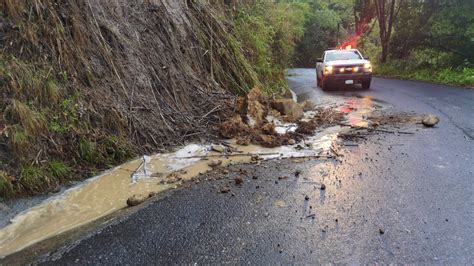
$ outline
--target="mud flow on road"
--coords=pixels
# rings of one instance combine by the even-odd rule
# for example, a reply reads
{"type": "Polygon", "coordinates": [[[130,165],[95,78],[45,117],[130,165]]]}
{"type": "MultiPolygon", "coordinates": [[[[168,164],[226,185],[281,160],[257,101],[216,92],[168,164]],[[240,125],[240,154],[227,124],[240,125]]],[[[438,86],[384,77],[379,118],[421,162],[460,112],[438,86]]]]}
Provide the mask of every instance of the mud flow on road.
{"type": "MultiPolygon", "coordinates": [[[[245,163],[254,160],[265,160],[277,158],[332,156],[331,147],[342,127],[337,126],[326,129],[307,138],[302,142],[291,145],[272,148],[266,148],[254,145],[239,146],[233,140],[226,142],[226,146],[207,144],[190,144],[173,153],[144,156],[139,159],[124,164],[75,186],[54,197],[45,200],[41,203],[20,213],[9,222],[4,228],[0,229],[0,255],[4,256],[51,237],[86,224],[99,218],[110,214],[127,206],[127,199],[134,195],[149,195],[175,188],[182,183],[190,180],[198,175],[213,169],[212,160],[219,160],[218,166],[223,167],[229,164],[245,163]],[[216,147],[223,149],[232,148],[232,152],[224,152],[216,147]]],[[[292,124],[278,122],[277,128],[283,129],[292,128],[292,124]]],[[[306,115],[311,116],[312,112],[306,115]]]]}
{"type": "MultiPolygon", "coordinates": [[[[191,144],[173,153],[148,156],[126,163],[65,191],[60,195],[51,198],[19,214],[11,220],[10,224],[0,230],[0,254],[4,256],[51,237],[86,224],[97,219],[110,214],[127,206],[127,200],[134,195],[147,195],[161,192],[174,188],[200,174],[207,172],[213,168],[210,161],[218,160],[221,167],[231,164],[251,162],[252,156],[258,156],[259,160],[305,157],[331,157],[335,156],[338,134],[347,134],[353,127],[362,128],[367,128],[369,124],[366,116],[375,109],[383,109],[381,105],[374,105],[370,98],[354,98],[335,108],[339,112],[346,114],[346,119],[340,125],[322,129],[305,138],[300,142],[284,146],[272,148],[266,148],[255,145],[237,145],[235,140],[226,142],[226,146],[220,145],[220,149],[215,149],[216,145],[191,144]],[[231,146],[231,152],[220,153],[231,146]]],[[[296,131],[298,126],[294,123],[286,123],[273,116],[267,118],[276,125],[275,130],[281,134],[285,134],[288,130],[296,131]]],[[[303,120],[309,121],[316,115],[317,111],[311,110],[304,114],[303,120]]]]}
{"type": "MultiPolygon", "coordinates": [[[[59,195],[45,200],[41,203],[20,213],[10,221],[10,223],[0,230],[0,256],[5,256],[56,235],[78,227],[110,214],[129,205],[136,205],[150,195],[165,191],[208,171],[217,166],[248,162],[256,155],[262,160],[277,158],[334,156],[334,146],[339,132],[346,131],[352,126],[366,127],[367,123],[362,116],[373,108],[370,99],[365,99],[353,101],[342,107],[329,109],[317,109],[313,107],[296,117],[286,117],[292,122],[284,122],[276,110],[264,117],[264,106],[260,102],[262,98],[258,89],[253,89],[247,97],[248,113],[249,120],[267,120],[259,123],[270,129],[257,130],[241,122],[233,129],[226,127],[227,131],[245,131],[239,138],[246,138],[250,134],[255,135],[248,140],[277,147],[267,148],[256,145],[239,145],[239,139],[230,140],[219,146],[208,144],[190,144],[173,153],[159,154],[148,156],[126,163],[65,191],[59,195]],[[341,123],[339,113],[349,113],[346,122],[341,123]],[[306,124],[306,137],[297,132],[306,124]],[[340,125],[333,126],[338,120],[340,125]],[[320,127],[327,123],[329,127],[320,127]],[[318,132],[314,131],[319,126],[318,132]]],[[[281,100],[288,105],[302,109],[291,100],[281,100]]]]}
{"type": "MultiPolygon", "coordinates": [[[[430,129],[422,125],[423,115],[434,111],[428,108],[407,108],[413,99],[404,95],[400,101],[390,95],[380,94],[377,79],[371,92],[352,89],[324,93],[317,89],[309,70],[298,70],[298,75],[289,76],[289,82],[299,102],[312,101],[316,108],[305,112],[302,121],[311,121],[318,113],[319,108],[328,108],[342,114],[345,118],[334,125],[315,129],[312,134],[282,146],[265,148],[258,145],[239,145],[237,139],[213,143],[193,143],[171,153],[146,156],[120,166],[82,183],[19,214],[6,226],[0,230],[0,255],[7,255],[59,234],[101,218],[127,206],[127,199],[134,195],[151,195],[177,188],[175,192],[104,231],[81,241],[77,248],[67,248],[54,254],[66,262],[86,258],[79,254],[89,254],[91,261],[100,262],[95,260],[101,251],[86,248],[97,245],[108,246],[102,236],[111,241],[107,234],[115,235],[111,249],[120,250],[130,242],[140,249],[151,250],[141,244],[157,242],[168,253],[144,254],[142,258],[164,262],[197,262],[196,253],[220,254],[212,243],[223,242],[228,249],[236,249],[236,244],[228,239],[233,234],[208,226],[194,226],[194,222],[213,216],[219,221],[241,228],[235,231],[244,242],[258,244],[256,250],[268,255],[276,248],[277,254],[287,254],[272,256],[267,262],[285,256],[283,261],[290,263],[298,256],[308,262],[338,261],[342,262],[371,261],[380,253],[385,261],[404,261],[392,259],[409,251],[403,248],[393,249],[390,245],[400,246],[403,235],[398,232],[417,231],[408,237],[410,246],[419,254],[428,247],[437,252],[455,239],[449,237],[446,244],[436,246],[425,237],[434,237],[437,226],[445,231],[445,219],[451,219],[472,235],[472,227],[454,218],[443,218],[443,224],[437,224],[440,217],[457,215],[448,208],[458,201],[445,202],[440,194],[432,194],[433,189],[440,190],[432,179],[437,175],[446,177],[440,181],[446,185],[459,177],[462,183],[472,170],[467,162],[472,156],[472,147],[463,145],[467,138],[457,138],[452,144],[461,155],[455,168],[452,159],[438,162],[435,152],[428,152],[426,147],[432,148],[447,147],[439,141],[439,126],[430,129]],[[280,245],[276,247],[259,244],[256,230],[280,245]],[[205,246],[189,241],[192,248],[174,238],[186,236],[202,240],[205,246]],[[297,242],[307,238],[317,250],[310,254],[297,242]],[[163,235],[150,242],[140,240],[145,231],[163,235]],[[160,224],[173,224],[179,227],[168,228],[177,234],[170,235],[162,228],[148,228],[160,224]],[[421,206],[435,207],[445,210],[429,215],[421,206]],[[126,227],[133,231],[124,242],[119,231],[126,227]],[[174,221],[172,217],[190,217],[186,212],[192,212],[196,219],[174,221]],[[251,231],[237,224],[243,222],[256,224],[251,231]],[[295,237],[268,232],[272,228],[277,232],[293,232],[295,237]],[[142,225],[143,217],[157,221],[151,225],[142,225]],[[370,260],[360,260],[360,255],[368,251],[370,260]],[[413,236],[421,241],[421,246],[414,248],[413,236]],[[337,256],[332,250],[341,250],[341,260],[336,260],[337,256]],[[240,207],[234,205],[222,199],[233,199],[240,207]],[[229,222],[230,216],[244,218],[229,222]],[[184,227],[201,228],[191,232],[184,227]],[[223,239],[215,239],[214,231],[223,239]],[[266,231],[264,224],[273,224],[266,231]],[[290,221],[275,224],[271,221],[290,221]],[[426,170],[433,174],[426,177],[426,170]],[[200,246],[202,251],[194,250],[200,246]],[[430,226],[423,228],[430,221],[430,226]]],[[[275,132],[280,135],[298,131],[298,123],[285,122],[271,115],[265,118],[273,123],[275,132]]],[[[217,255],[202,262],[236,262],[236,253],[231,256],[217,255]]],[[[440,121],[453,138],[459,135],[459,128],[440,121]]],[[[251,251],[240,251],[250,256],[238,261],[259,262],[258,258],[250,255],[251,251]]],[[[462,211],[473,200],[468,198],[458,206],[462,211]]],[[[467,239],[461,237],[460,231],[454,231],[454,235],[464,244],[467,239]]],[[[425,263],[442,255],[429,253],[430,259],[424,258],[425,263]]],[[[472,186],[465,184],[463,195],[472,190],[472,186]]],[[[126,261],[138,259],[129,254],[127,258],[117,257],[126,261]]],[[[406,262],[418,261],[410,255],[406,262]]],[[[453,252],[463,257],[458,261],[466,261],[461,252],[453,252]]],[[[473,251],[472,245],[467,243],[466,248],[473,251]]]]}

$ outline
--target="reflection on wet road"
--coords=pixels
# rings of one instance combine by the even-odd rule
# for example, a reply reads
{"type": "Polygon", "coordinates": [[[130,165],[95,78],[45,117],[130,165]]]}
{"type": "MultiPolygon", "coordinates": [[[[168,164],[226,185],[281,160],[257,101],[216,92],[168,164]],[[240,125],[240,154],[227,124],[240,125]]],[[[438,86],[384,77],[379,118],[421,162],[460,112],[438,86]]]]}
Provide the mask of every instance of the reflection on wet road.
{"type": "Polygon", "coordinates": [[[313,70],[309,69],[297,69],[293,70],[289,70],[289,75],[288,80],[290,87],[294,90],[297,95],[298,101],[302,102],[303,101],[308,100],[322,106],[336,106],[338,110],[348,114],[349,126],[367,127],[369,122],[366,118],[370,113],[376,110],[384,110],[392,108],[387,102],[377,99],[370,95],[367,95],[365,90],[362,90],[360,86],[352,86],[327,92],[322,91],[317,85],[315,79],[313,70]]]}

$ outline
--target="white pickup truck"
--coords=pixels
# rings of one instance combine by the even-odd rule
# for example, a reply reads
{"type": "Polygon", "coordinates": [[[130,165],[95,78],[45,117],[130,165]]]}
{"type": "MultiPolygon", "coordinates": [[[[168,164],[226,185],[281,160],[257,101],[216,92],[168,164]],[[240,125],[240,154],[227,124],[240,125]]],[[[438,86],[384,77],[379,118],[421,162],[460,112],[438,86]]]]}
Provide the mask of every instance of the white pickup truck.
{"type": "Polygon", "coordinates": [[[323,55],[323,57],[317,60],[316,69],[316,74],[317,84],[324,90],[326,90],[337,85],[348,85],[361,84],[363,89],[369,89],[370,87],[372,76],[372,66],[370,62],[362,56],[360,52],[356,49],[336,49],[332,50],[326,50],[323,55]]]}

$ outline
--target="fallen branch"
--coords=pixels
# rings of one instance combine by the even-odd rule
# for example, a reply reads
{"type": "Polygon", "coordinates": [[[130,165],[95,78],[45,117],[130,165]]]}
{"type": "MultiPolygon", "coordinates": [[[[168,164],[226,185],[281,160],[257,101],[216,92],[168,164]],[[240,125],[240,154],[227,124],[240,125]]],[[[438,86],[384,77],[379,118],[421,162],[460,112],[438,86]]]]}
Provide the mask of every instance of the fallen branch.
{"type": "Polygon", "coordinates": [[[342,145],[347,146],[358,146],[358,144],[352,143],[345,143],[342,145]]]}
{"type": "Polygon", "coordinates": [[[401,131],[397,131],[397,133],[402,134],[416,134],[413,132],[409,132],[401,131]]]}
{"type": "Polygon", "coordinates": [[[225,157],[244,156],[253,156],[258,155],[256,156],[274,155],[283,155],[280,153],[270,153],[252,154],[249,153],[245,154],[224,154],[206,155],[201,155],[182,157],[178,157],[183,159],[194,158],[201,158],[218,157],[225,157]]]}
{"type": "Polygon", "coordinates": [[[369,129],[369,131],[375,131],[379,132],[388,133],[395,134],[395,131],[386,130],[380,129],[369,129]]]}
{"type": "MultiPolygon", "coordinates": [[[[249,153],[245,154],[221,154],[201,155],[182,157],[177,157],[181,159],[202,158],[223,157],[247,156],[259,156],[278,155],[282,156],[285,154],[279,153],[266,153],[254,154],[249,153]]],[[[334,158],[334,156],[330,156],[314,154],[315,155],[307,155],[288,157],[289,158],[321,158],[330,159],[334,158]]]]}

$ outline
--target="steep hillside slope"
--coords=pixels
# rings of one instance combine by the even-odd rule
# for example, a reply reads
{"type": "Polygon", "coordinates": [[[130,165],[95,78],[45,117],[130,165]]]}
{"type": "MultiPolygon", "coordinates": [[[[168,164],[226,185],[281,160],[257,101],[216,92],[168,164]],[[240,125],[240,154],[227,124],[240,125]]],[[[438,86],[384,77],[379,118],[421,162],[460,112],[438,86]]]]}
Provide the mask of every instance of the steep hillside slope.
{"type": "Polygon", "coordinates": [[[0,197],[22,192],[33,193],[55,188],[60,183],[121,162],[139,153],[154,151],[182,143],[191,138],[213,136],[212,128],[233,106],[235,95],[257,84],[255,73],[242,55],[238,42],[229,34],[222,12],[207,4],[191,1],[157,0],[129,1],[124,0],[110,1],[88,0],[80,1],[14,0],[0,0],[0,85],[2,93],[0,104],[0,197]]]}

